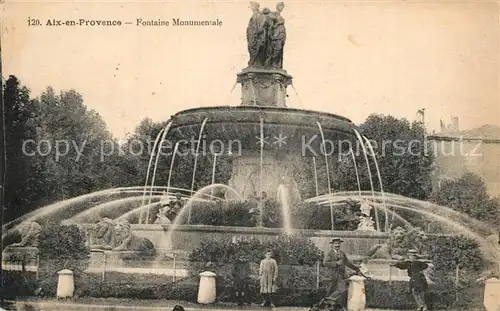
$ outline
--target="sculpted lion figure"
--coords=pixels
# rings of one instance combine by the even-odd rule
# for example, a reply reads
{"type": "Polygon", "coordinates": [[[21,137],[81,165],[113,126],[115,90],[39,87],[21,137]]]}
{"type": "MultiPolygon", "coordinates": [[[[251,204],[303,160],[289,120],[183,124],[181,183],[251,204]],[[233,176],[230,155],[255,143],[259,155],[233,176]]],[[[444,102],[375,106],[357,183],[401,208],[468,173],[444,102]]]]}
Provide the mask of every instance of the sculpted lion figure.
{"type": "Polygon", "coordinates": [[[98,222],[92,230],[91,235],[91,248],[96,249],[110,250],[115,247],[115,223],[110,218],[104,218],[98,222]]]}
{"type": "Polygon", "coordinates": [[[17,230],[21,236],[21,242],[10,244],[9,247],[38,247],[39,242],[39,238],[41,231],[42,227],[37,222],[31,221],[25,221],[18,226],[17,230]]]}
{"type": "Polygon", "coordinates": [[[378,259],[402,259],[406,252],[403,245],[405,237],[405,231],[402,227],[397,227],[390,234],[388,242],[383,244],[378,244],[374,246],[369,250],[368,255],[369,258],[378,259]]]}
{"type": "Polygon", "coordinates": [[[155,249],[153,243],[149,239],[142,237],[137,236],[132,232],[130,223],[126,220],[115,222],[114,231],[115,235],[114,236],[115,247],[112,249],[115,251],[130,251],[134,253],[132,253],[123,255],[123,259],[128,259],[150,257],[155,254],[155,249]]]}

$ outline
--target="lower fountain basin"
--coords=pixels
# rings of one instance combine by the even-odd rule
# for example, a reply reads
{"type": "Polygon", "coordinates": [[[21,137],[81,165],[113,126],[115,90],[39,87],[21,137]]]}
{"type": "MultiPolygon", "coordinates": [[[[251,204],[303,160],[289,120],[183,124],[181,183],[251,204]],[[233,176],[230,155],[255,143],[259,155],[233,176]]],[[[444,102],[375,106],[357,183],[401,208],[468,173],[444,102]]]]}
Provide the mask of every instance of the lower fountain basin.
{"type": "MultiPolygon", "coordinates": [[[[168,241],[168,232],[172,225],[146,224],[133,224],[131,227],[134,234],[138,236],[147,238],[152,241],[158,253],[170,253],[172,252],[185,254],[195,248],[200,246],[203,240],[219,239],[226,238],[233,241],[245,239],[251,239],[270,240],[278,238],[283,233],[283,229],[277,228],[251,227],[240,227],[197,225],[178,225],[172,235],[172,239],[168,241]]],[[[317,247],[325,253],[330,249],[330,240],[334,237],[339,237],[343,239],[342,249],[350,256],[365,256],[372,247],[378,244],[382,244],[386,242],[388,238],[388,233],[378,232],[342,231],[320,230],[301,230],[292,230],[292,234],[300,234],[308,237],[314,242],[317,247]]],[[[93,226],[92,224],[80,224],[79,226],[88,233],[93,226]]]]}

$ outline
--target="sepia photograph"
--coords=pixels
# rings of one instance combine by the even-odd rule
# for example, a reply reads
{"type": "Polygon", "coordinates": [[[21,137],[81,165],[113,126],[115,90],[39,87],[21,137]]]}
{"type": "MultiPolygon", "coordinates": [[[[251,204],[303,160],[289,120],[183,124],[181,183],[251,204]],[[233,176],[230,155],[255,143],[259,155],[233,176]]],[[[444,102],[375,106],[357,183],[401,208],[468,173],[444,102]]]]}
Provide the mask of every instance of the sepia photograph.
{"type": "Polygon", "coordinates": [[[347,311],[500,311],[500,2],[483,0],[291,0],[287,1],[205,0],[94,0],[78,1],[4,0],[0,2],[0,205],[1,239],[0,266],[0,310],[43,311],[155,311],[248,310],[347,311]]]}

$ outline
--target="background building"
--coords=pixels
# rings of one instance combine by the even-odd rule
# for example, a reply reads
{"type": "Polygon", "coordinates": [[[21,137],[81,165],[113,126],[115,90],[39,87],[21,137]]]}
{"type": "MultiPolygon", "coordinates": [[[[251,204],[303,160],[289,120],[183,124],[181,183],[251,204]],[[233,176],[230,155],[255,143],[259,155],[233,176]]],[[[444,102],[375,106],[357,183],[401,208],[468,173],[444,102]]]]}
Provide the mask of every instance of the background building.
{"type": "Polygon", "coordinates": [[[490,195],[500,197],[500,127],[492,125],[485,125],[475,129],[466,131],[460,131],[458,118],[452,118],[451,124],[447,125],[441,120],[441,133],[434,133],[428,137],[428,141],[433,147],[436,157],[436,164],[434,178],[434,187],[439,188],[440,184],[443,180],[460,178],[467,171],[475,173],[481,176],[486,183],[490,195]]]}

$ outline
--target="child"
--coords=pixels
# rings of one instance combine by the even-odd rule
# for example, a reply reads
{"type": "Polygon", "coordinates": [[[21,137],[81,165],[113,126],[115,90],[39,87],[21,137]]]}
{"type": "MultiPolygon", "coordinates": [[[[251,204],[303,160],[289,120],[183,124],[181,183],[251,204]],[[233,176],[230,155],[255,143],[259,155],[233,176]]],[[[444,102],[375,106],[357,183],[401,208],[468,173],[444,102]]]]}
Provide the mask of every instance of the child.
{"type": "Polygon", "coordinates": [[[414,298],[417,305],[419,311],[428,311],[425,298],[427,293],[428,286],[426,278],[423,272],[425,270],[430,266],[428,264],[418,259],[418,253],[415,249],[410,249],[407,254],[407,259],[399,261],[393,265],[402,270],[407,270],[408,275],[410,278],[409,286],[410,284],[410,290],[414,298]]]}
{"type": "Polygon", "coordinates": [[[277,286],[278,266],[276,261],[272,257],[271,251],[269,251],[265,254],[265,258],[261,261],[259,270],[260,286],[260,292],[264,297],[263,303],[260,305],[263,306],[269,305],[274,308],[275,306],[272,300],[271,295],[277,291],[277,286]]]}

